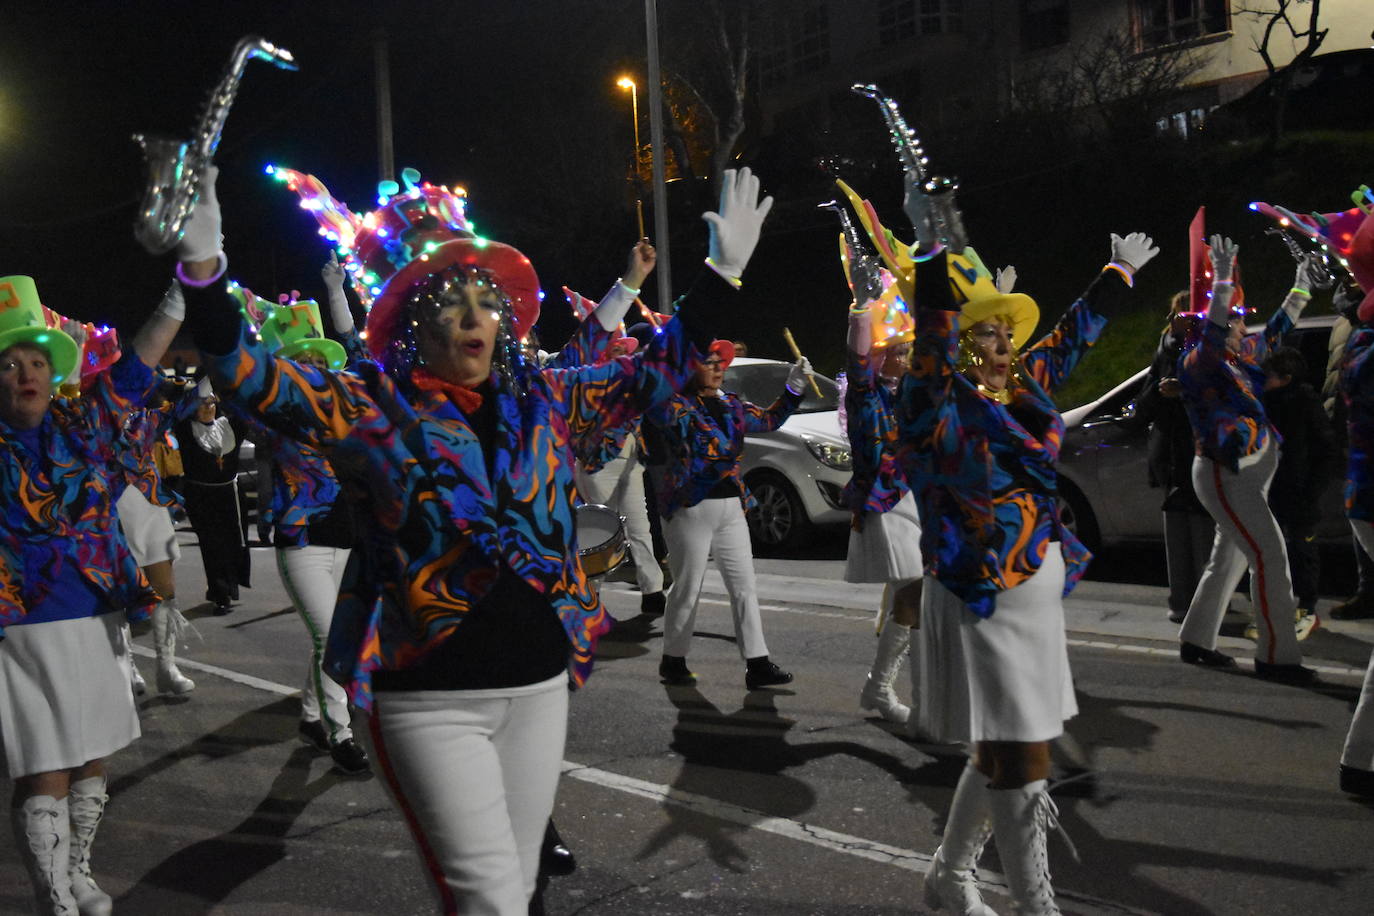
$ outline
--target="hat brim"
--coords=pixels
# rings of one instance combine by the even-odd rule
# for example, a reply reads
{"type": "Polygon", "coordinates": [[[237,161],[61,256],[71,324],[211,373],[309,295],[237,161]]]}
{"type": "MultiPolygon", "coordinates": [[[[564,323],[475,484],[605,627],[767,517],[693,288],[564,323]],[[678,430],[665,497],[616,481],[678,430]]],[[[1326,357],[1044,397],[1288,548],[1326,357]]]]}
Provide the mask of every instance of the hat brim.
{"type": "Polygon", "coordinates": [[[499,288],[511,301],[514,313],[512,319],[515,336],[521,340],[538,318],[540,307],[540,287],[538,278],[529,259],[511,245],[478,238],[456,238],[441,244],[433,251],[414,259],[390,278],[372,305],[366,324],[366,340],[369,351],[376,357],[382,357],[395,334],[396,325],[412,287],[425,278],[455,266],[480,269],[493,275],[499,288]]]}
{"type": "Polygon", "coordinates": [[[733,362],[736,356],[736,349],[732,341],[722,339],[712,340],[712,342],[708,348],[707,356],[714,354],[718,355],[721,360],[721,369],[724,370],[733,362]]]}
{"type": "Polygon", "coordinates": [[[296,359],[300,354],[311,351],[318,353],[325,358],[330,369],[336,370],[343,368],[347,360],[346,352],[343,346],[336,341],[326,338],[305,338],[283,346],[277,351],[276,355],[287,359],[296,359]]]}
{"type": "Polygon", "coordinates": [[[17,345],[29,345],[47,352],[53,371],[52,384],[54,388],[67,381],[76,381],[72,377],[78,368],[79,348],[73,338],[59,329],[28,326],[0,332],[0,354],[17,345]]]}
{"type": "Polygon", "coordinates": [[[999,316],[1008,316],[1012,322],[1012,342],[1014,349],[1019,351],[1028,341],[1039,321],[1039,306],[1031,297],[1020,293],[1008,293],[985,297],[965,303],[960,314],[959,327],[961,332],[980,322],[999,316]]]}

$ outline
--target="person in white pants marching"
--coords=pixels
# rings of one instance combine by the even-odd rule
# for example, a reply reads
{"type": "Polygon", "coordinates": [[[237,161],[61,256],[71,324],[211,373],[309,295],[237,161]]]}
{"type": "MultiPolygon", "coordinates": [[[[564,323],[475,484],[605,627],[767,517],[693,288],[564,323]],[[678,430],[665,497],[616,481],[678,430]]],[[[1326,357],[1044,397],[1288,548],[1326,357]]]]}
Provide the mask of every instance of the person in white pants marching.
{"type": "Polygon", "coordinates": [[[1198,450],[1192,470],[1196,494],[1218,526],[1212,552],[1179,633],[1181,660],[1210,667],[1235,667],[1235,660],[1214,648],[1230,594],[1248,565],[1258,633],[1255,674],[1262,678],[1293,683],[1311,683],[1316,672],[1303,666],[1293,624],[1296,608],[1282,532],[1267,502],[1267,492],[1278,462],[1278,438],[1267,420],[1261,398],[1265,376],[1259,364],[1310,300],[1312,261],[1300,262],[1294,285],[1262,334],[1245,335],[1244,314],[1233,314],[1234,284],[1232,278],[1238,247],[1230,240],[1214,234],[1208,252],[1213,272],[1212,295],[1199,341],[1185,352],[1179,366],[1179,379],[1198,450]]]}
{"type": "Polygon", "coordinates": [[[752,689],[789,683],[793,677],[770,660],[762,631],[750,540],[745,512],[752,501],[738,472],[745,434],[776,430],[801,403],[803,387],[812,370],[804,356],[789,371],[783,393],[769,408],[761,408],[720,389],[724,371],[735,356],[730,341],[715,340],[685,392],[672,397],[665,406],[644,416],[661,431],[670,460],[658,491],[673,580],[667,601],[660,675],[669,684],[689,684],[696,679],[685,663],[692,640],[699,597],[709,558],[713,558],[729,593],[738,650],[746,663],[746,688],[752,689]]]}

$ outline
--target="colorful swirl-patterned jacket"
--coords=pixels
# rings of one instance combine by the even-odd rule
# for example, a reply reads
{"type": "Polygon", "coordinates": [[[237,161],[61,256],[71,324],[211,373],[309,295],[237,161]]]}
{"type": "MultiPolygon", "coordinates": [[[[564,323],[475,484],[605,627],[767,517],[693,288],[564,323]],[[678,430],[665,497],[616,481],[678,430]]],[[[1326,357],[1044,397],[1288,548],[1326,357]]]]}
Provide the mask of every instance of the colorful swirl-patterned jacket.
{"type": "Polygon", "coordinates": [[[1345,510],[1348,518],[1374,522],[1374,328],[1358,327],[1348,340],[1341,362],[1339,388],[1347,408],[1349,456],[1344,491],[1345,510]]]}
{"type": "MultiPolygon", "coordinates": [[[[265,520],[273,525],[273,543],[278,549],[307,545],[309,525],[329,512],[340,495],[341,488],[322,448],[292,440],[248,416],[251,434],[270,457],[271,477],[271,500],[265,520]]],[[[354,367],[367,357],[361,338],[354,330],[340,335],[347,355],[347,367],[354,367]]]]}
{"type": "Polygon", "coordinates": [[[73,563],[113,609],[124,611],[131,621],[144,619],[158,600],[130,553],[114,513],[114,503],[125,484],[124,426],[145,401],[154,387],[154,373],[130,350],[79,397],[56,397],[38,430],[43,456],[33,455],[7,424],[0,420],[0,599],[0,629],[22,622],[29,606],[36,606],[46,596],[50,572],[62,563],[73,563]]]}
{"type": "Polygon", "coordinates": [[[1293,326],[1294,320],[1287,306],[1275,310],[1262,333],[1249,334],[1242,339],[1238,353],[1230,353],[1227,347],[1228,328],[1208,320],[1203,321],[1200,336],[1186,347],[1179,359],[1178,378],[1183,389],[1183,399],[1193,433],[1197,454],[1237,472],[1240,458],[1259,452],[1272,438],[1277,446],[1279,436],[1266,417],[1262,400],[1265,376],[1260,364],[1293,326]]]}
{"type": "MultiPolygon", "coordinates": [[[[620,423],[669,397],[689,376],[696,341],[704,346],[710,335],[676,321],[643,353],[591,368],[524,370],[528,391],[521,396],[492,374],[497,418],[490,462],[466,417],[443,392],[405,391],[373,363],[361,363],[354,372],[321,372],[269,355],[251,333],[240,332],[237,348],[225,355],[222,327],[239,321],[230,299],[213,306],[219,327],[197,326],[197,336],[218,390],[277,432],[325,451],[340,478],[359,483],[371,502],[360,514],[367,519],[359,549],[353,550],[340,592],[324,666],[362,708],[370,706],[372,672],[405,670],[460,631],[465,615],[492,589],[504,564],[547,599],[569,638],[571,681],[580,685],[589,674],[596,640],[609,626],[608,616],[578,562],[572,503],[574,439],[620,423]]],[[[698,280],[679,306],[688,323],[728,297],[730,286],[711,273],[698,280]]],[[[202,293],[187,289],[188,307],[202,293]]]]}
{"type": "Polygon", "coordinates": [[[724,426],[718,424],[705,405],[703,396],[696,394],[677,394],[660,407],[645,413],[644,422],[653,424],[662,435],[668,457],[660,485],[655,487],[661,517],[668,520],[677,510],[697,505],[722,481],[732,482],[746,511],[757,504],[738,471],[746,434],[770,432],[779,428],[801,403],[803,396],[784,387],[783,392],[771,406],[764,408],[742,400],[732,393],[721,391],[725,419],[724,426]]]}
{"type": "Polygon", "coordinates": [[[845,395],[846,429],[852,456],[852,475],[842,494],[842,502],[857,518],[865,512],[884,513],[891,510],[910,490],[898,459],[898,428],[895,410],[895,392],[878,376],[877,369],[884,357],[883,351],[873,351],[861,356],[850,351],[847,362],[845,395]]]}
{"type": "Polygon", "coordinates": [[[1007,406],[984,396],[957,365],[959,309],[952,297],[943,251],[916,267],[916,338],[913,345],[912,370],[899,385],[897,405],[901,465],[916,497],[922,527],[921,548],[927,573],[960,598],[980,618],[994,614],[997,594],[1023,583],[1038,571],[1052,542],[1060,542],[1067,568],[1065,595],[1084,573],[1090,554],[1061,522],[1058,514],[1056,466],[1065,425],[1048,393],[1060,386],[1100,334],[1107,321],[1096,311],[1128,288],[1117,270],[1104,270],[1045,337],[1019,353],[1022,378],[1007,406]]]}

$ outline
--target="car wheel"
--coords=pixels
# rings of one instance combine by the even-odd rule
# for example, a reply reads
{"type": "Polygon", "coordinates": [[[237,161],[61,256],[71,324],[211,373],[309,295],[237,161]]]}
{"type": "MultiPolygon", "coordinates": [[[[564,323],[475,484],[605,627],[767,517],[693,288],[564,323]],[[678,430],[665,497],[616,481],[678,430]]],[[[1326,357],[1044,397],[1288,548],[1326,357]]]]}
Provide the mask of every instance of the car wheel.
{"type": "Polygon", "coordinates": [[[1060,476],[1057,502],[1062,524],[1078,538],[1090,551],[1097,552],[1101,546],[1100,532],[1095,518],[1085,498],[1077,488],[1060,476]]]}
{"type": "Polygon", "coordinates": [[[812,526],[799,497],[790,483],[778,473],[762,472],[750,476],[745,482],[758,504],[746,514],[755,550],[782,551],[798,546],[808,537],[812,526]]]}

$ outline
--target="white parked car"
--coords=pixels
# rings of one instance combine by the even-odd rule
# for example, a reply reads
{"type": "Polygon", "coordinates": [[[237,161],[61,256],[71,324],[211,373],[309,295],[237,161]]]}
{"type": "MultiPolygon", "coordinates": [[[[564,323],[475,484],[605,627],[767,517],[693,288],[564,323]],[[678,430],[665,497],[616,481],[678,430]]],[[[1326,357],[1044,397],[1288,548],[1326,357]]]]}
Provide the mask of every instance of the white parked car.
{"type": "MultiPolygon", "coordinates": [[[[840,505],[840,496],[851,475],[851,451],[838,423],[838,387],[833,380],[818,374],[814,377],[823,394],[819,399],[809,385],[799,409],[775,432],[747,435],[741,461],[741,474],[759,504],[747,517],[755,547],[775,551],[796,546],[808,538],[818,526],[847,526],[851,514],[840,505]]],[[[723,388],[756,405],[768,406],[781,394],[791,363],[774,360],[743,357],[736,359],[725,372],[723,388]]]]}

